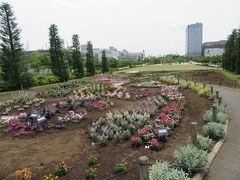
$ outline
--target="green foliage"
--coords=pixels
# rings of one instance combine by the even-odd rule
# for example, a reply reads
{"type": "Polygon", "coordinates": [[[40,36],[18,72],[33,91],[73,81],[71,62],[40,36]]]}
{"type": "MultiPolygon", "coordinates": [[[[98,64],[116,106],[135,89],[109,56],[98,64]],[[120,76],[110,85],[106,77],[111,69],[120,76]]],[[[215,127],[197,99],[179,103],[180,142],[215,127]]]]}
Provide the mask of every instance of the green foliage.
{"type": "Polygon", "coordinates": [[[72,44],[73,42],[72,51],[72,56],[73,68],[75,75],[79,78],[83,77],[84,73],[83,64],[81,56],[80,47],[79,36],[76,34],[75,33],[72,37],[72,44]]]}
{"type": "MultiPolygon", "coordinates": [[[[229,106],[226,104],[225,103],[221,103],[221,105],[218,105],[217,108],[217,117],[216,122],[219,123],[225,124],[226,122],[229,118],[229,106]]],[[[203,116],[203,119],[207,122],[212,122],[213,118],[212,117],[212,109],[211,109],[207,111],[206,111],[203,116]]]]}
{"type": "Polygon", "coordinates": [[[126,172],[128,168],[127,169],[128,162],[127,161],[125,162],[116,164],[113,169],[114,173],[117,174],[126,172]]]}
{"type": "Polygon", "coordinates": [[[53,74],[57,76],[61,82],[69,80],[68,79],[68,75],[66,63],[64,59],[64,55],[61,43],[61,40],[58,34],[58,29],[56,25],[54,24],[52,24],[49,29],[49,33],[50,47],[49,52],[50,50],[51,63],[51,67],[53,74]]]}
{"type": "Polygon", "coordinates": [[[240,73],[240,29],[234,29],[230,35],[229,34],[228,40],[225,46],[225,52],[223,56],[223,60],[222,65],[223,69],[227,70],[234,73],[240,73]]]}
{"type": "Polygon", "coordinates": [[[93,52],[93,47],[91,42],[89,41],[88,40],[87,47],[86,62],[86,67],[88,75],[93,76],[95,75],[95,66],[93,52]]]}
{"type": "Polygon", "coordinates": [[[223,56],[217,55],[219,56],[210,56],[212,57],[206,56],[208,57],[203,56],[201,57],[202,56],[198,57],[191,57],[191,59],[192,61],[202,63],[207,65],[210,64],[221,64],[222,62],[223,56]]]}
{"type": "Polygon", "coordinates": [[[104,73],[109,72],[109,68],[108,59],[107,59],[105,50],[103,51],[102,52],[102,73],[104,73]]]}
{"type": "Polygon", "coordinates": [[[214,122],[209,122],[209,123],[203,126],[203,130],[204,136],[208,136],[210,138],[214,140],[218,140],[223,139],[225,135],[225,131],[224,130],[225,126],[223,124],[214,122]]]}
{"type": "Polygon", "coordinates": [[[87,179],[95,179],[97,176],[97,169],[95,168],[90,168],[86,170],[85,171],[85,175],[87,179]]]}
{"type": "Polygon", "coordinates": [[[149,169],[149,179],[152,180],[190,180],[190,178],[188,178],[188,173],[187,175],[184,171],[173,168],[170,168],[170,165],[166,162],[156,162],[156,164],[152,165],[149,169]]]}
{"type": "Polygon", "coordinates": [[[160,78],[160,81],[163,82],[173,85],[177,85],[178,84],[178,80],[174,78],[160,78]]]}
{"type": "Polygon", "coordinates": [[[53,75],[50,75],[47,74],[43,75],[35,75],[34,78],[35,85],[39,86],[40,85],[44,85],[49,84],[56,83],[60,82],[59,78],[57,76],[53,75]]]}
{"type": "Polygon", "coordinates": [[[193,82],[187,82],[185,86],[185,88],[188,88],[193,90],[199,94],[199,95],[204,96],[208,96],[210,93],[210,89],[209,88],[205,88],[201,85],[192,83],[193,82]]]}
{"type": "Polygon", "coordinates": [[[19,89],[23,87],[27,87],[31,86],[33,82],[31,76],[28,72],[28,68],[26,59],[23,54],[23,50],[22,45],[20,41],[20,34],[21,30],[17,27],[18,25],[10,4],[6,3],[2,3],[0,7],[0,43],[1,48],[0,51],[0,60],[2,75],[3,79],[5,82],[6,89],[12,90],[19,89]]]}
{"type": "Polygon", "coordinates": [[[60,162],[57,166],[55,170],[55,175],[61,177],[67,174],[68,172],[67,164],[66,166],[65,164],[62,160],[62,162],[60,162]]]}
{"type": "Polygon", "coordinates": [[[181,147],[174,151],[174,155],[175,161],[174,163],[177,168],[182,170],[190,175],[190,176],[194,174],[193,173],[205,170],[206,167],[208,162],[208,153],[192,145],[189,145],[181,147]]]}
{"type": "Polygon", "coordinates": [[[90,155],[88,159],[88,163],[89,165],[93,165],[97,164],[97,163],[99,160],[99,155],[98,154],[94,155],[96,154],[92,155],[90,155]]]}
{"type": "MultiPolygon", "coordinates": [[[[210,138],[202,136],[203,135],[197,135],[197,144],[195,146],[200,149],[207,151],[211,149],[210,148],[213,142],[210,138]]],[[[191,143],[191,138],[190,139],[189,137],[188,142],[191,143]]]]}
{"type": "Polygon", "coordinates": [[[50,57],[48,53],[37,51],[30,53],[29,59],[30,67],[35,71],[33,72],[38,73],[40,70],[45,69],[50,67],[50,57]]]}

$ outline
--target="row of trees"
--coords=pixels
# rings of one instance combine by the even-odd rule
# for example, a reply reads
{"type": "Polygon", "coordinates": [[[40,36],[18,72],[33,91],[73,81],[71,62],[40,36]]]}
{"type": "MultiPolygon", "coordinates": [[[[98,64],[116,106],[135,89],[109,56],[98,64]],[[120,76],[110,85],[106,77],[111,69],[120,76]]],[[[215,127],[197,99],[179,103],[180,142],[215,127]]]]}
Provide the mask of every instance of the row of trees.
{"type": "MultiPolygon", "coordinates": [[[[32,74],[30,73],[29,68],[33,69],[36,73],[44,69],[51,69],[52,73],[58,77],[61,82],[69,80],[69,73],[73,73],[75,77],[80,78],[84,76],[84,75],[91,76],[95,75],[95,70],[96,60],[93,54],[93,47],[90,41],[87,44],[87,52],[86,56],[83,56],[80,51],[80,44],[79,37],[76,33],[72,37],[72,47],[67,50],[63,49],[59,35],[57,26],[54,24],[50,26],[49,31],[49,38],[50,48],[48,53],[44,53],[36,52],[31,53],[28,58],[24,52],[23,47],[20,40],[20,35],[21,31],[18,27],[14,13],[10,4],[6,3],[2,3],[0,7],[0,39],[1,41],[0,46],[1,46],[0,53],[0,74],[3,80],[4,86],[11,90],[31,86],[33,82],[32,74]]],[[[97,66],[101,66],[102,72],[104,73],[109,71],[109,65],[108,60],[106,57],[105,51],[103,51],[102,56],[102,64],[97,66]]],[[[2,83],[0,80],[0,85],[2,83]]]]}
{"type": "Polygon", "coordinates": [[[222,65],[223,69],[239,74],[240,74],[240,29],[234,29],[230,35],[229,34],[228,40],[225,47],[225,52],[223,56],[223,60],[222,65]]]}

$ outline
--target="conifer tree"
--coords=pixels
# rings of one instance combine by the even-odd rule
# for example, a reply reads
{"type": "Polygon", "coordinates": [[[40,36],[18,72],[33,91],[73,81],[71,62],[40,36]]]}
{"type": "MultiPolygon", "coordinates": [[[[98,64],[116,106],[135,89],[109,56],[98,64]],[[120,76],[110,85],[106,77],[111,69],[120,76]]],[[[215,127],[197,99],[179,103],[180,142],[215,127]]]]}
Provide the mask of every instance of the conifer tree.
{"type": "Polygon", "coordinates": [[[225,46],[225,50],[224,57],[223,56],[224,61],[223,66],[224,66],[226,70],[233,72],[235,72],[236,66],[236,54],[234,48],[235,40],[237,33],[236,29],[234,29],[232,33],[228,38],[228,40],[225,46]]]}
{"type": "Polygon", "coordinates": [[[104,73],[109,72],[109,68],[108,59],[107,59],[105,50],[103,51],[102,52],[102,73],[104,73]]]}
{"type": "Polygon", "coordinates": [[[63,49],[61,44],[61,40],[58,34],[58,29],[56,25],[54,24],[52,24],[49,29],[49,33],[50,47],[49,52],[50,50],[51,64],[51,69],[54,75],[58,76],[61,82],[66,81],[68,80],[68,76],[67,67],[66,63],[64,59],[64,54],[63,49]]]}
{"type": "Polygon", "coordinates": [[[73,45],[72,50],[73,66],[74,71],[76,76],[79,78],[83,77],[84,73],[83,64],[81,56],[80,47],[79,36],[76,34],[75,33],[72,37],[72,43],[73,45]]]}
{"type": "Polygon", "coordinates": [[[89,41],[88,40],[87,47],[86,62],[86,67],[88,75],[93,76],[95,75],[95,66],[93,52],[93,47],[91,42],[89,41]]]}
{"type": "Polygon", "coordinates": [[[236,57],[235,64],[235,72],[238,74],[240,74],[240,29],[239,29],[237,34],[236,37],[235,42],[235,46],[234,44],[235,48],[234,48],[235,50],[235,59],[236,57]]]}
{"type": "Polygon", "coordinates": [[[17,89],[32,85],[32,80],[31,76],[28,72],[28,68],[26,58],[24,57],[22,45],[20,41],[20,34],[21,30],[17,27],[18,25],[16,22],[16,18],[12,9],[11,5],[7,3],[2,3],[0,7],[0,38],[1,42],[0,44],[1,48],[0,52],[0,59],[2,71],[3,72],[2,76],[4,81],[5,81],[7,89],[17,89]]]}

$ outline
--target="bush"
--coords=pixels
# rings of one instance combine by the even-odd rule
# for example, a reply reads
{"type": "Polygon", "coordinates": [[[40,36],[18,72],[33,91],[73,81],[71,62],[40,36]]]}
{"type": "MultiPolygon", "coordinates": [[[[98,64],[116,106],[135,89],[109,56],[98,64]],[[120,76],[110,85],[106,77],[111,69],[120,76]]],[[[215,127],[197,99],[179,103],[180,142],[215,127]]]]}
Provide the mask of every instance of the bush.
{"type": "Polygon", "coordinates": [[[219,104],[217,108],[218,112],[222,112],[228,114],[229,116],[229,105],[225,103],[221,103],[220,106],[219,104]]]}
{"type": "MultiPolygon", "coordinates": [[[[213,142],[210,138],[202,136],[203,135],[197,135],[197,144],[195,146],[200,149],[207,151],[208,151],[211,146],[213,142]]],[[[191,143],[191,138],[189,138],[188,142],[191,143]]]]}
{"type": "Polygon", "coordinates": [[[149,179],[152,180],[185,180],[190,180],[190,178],[186,177],[189,175],[187,174],[181,170],[178,170],[174,168],[169,168],[170,165],[166,162],[156,162],[156,164],[152,165],[149,169],[149,179]]]}
{"type": "Polygon", "coordinates": [[[38,75],[34,76],[35,85],[39,86],[40,85],[44,85],[56,83],[60,82],[59,78],[58,77],[54,75],[50,75],[46,74],[47,75],[38,75]]]}
{"type": "Polygon", "coordinates": [[[204,96],[208,96],[210,93],[210,89],[209,88],[205,88],[201,85],[196,84],[195,86],[195,84],[191,82],[187,82],[185,86],[185,88],[188,88],[193,90],[199,94],[199,95],[204,96]]]}
{"type": "MultiPolygon", "coordinates": [[[[225,124],[229,117],[229,114],[227,113],[218,111],[217,113],[217,117],[216,122],[219,123],[225,124]]],[[[211,122],[212,120],[212,110],[208,110],[203,116],[203,119],[207,122],[211,122]]]]}
{"type": "Polygon", "coordinates": [[[225,135],[225,131],[224,130],[225,126],[223,124],[214,122],[209,122],[207,125],[203,126],[203,131],[204,135],[209,137],[214,140],[216,140],[223,139],[225,135]]]}
{"type": "Polygon", "coordinates": [[[117,174],[126,172],[128,168],[127,167],[128,163],[126,160],[125,162],[116,164],[113,169],[114,173],[117,174]]]}
{"type": "Polygon", "coordinates": [[[99,160],[99,155],[97,154],[95,155],[90,155],[89,160],[88,158],[88,163],[89,165],[93,165],[97,164],[97,163],[99,160]]]}
{"type": "Polygon", "coordinates": [[[97,169],[95,168],[92,168],[85,170],[85,175],[87,179],[95,179],[97,176],[97,169]]]}
{"type": "Polygon", "coordinates": [[[193,173],[201,171],[205,169],[207,165],[208,161],[208,153],[192,145],[189,145],[181,147],[174,151],[174,155],[175,161],[174,163],[178,169],[182,169],[182,170],[190,175],[193,175],[193,173]]]}

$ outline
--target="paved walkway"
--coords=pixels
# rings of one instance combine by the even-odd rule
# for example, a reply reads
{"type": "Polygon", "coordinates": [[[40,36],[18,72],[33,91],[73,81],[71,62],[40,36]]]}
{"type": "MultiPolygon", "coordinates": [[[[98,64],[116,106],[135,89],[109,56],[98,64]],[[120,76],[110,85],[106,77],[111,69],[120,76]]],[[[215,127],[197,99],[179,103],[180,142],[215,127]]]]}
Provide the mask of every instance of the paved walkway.
{"type": "Polygon", "coordinates": [[[240,180],[240,92],[226,88],[217,86],[212,86],[214,87],[214,91],[219,91],[220,97],[222,97],[223,101],[229,104],[230,105],[230,109],[231,119],[229,122],[228,129],[227,138],[220,151],[214,161],[206,177],[205,176],[205,180],[240,180]]]}

